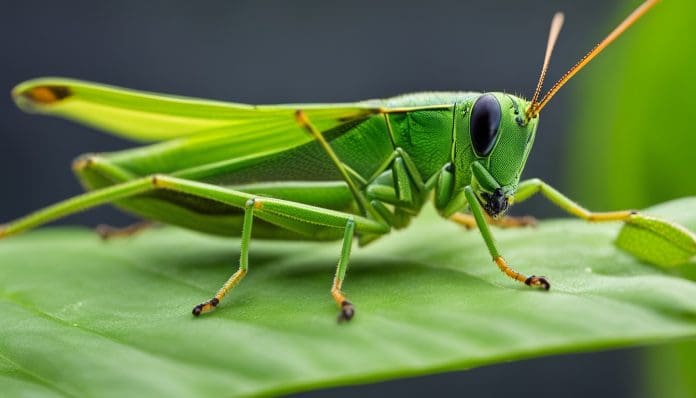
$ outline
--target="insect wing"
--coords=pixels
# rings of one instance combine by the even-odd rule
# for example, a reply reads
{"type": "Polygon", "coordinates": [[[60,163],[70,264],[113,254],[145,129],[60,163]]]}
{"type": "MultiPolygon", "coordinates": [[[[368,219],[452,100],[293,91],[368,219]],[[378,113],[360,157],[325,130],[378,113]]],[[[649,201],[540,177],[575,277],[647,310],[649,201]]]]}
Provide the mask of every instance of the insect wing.
{"type": "MultiPolygon", "coordinates": [[[[295,123],[294,112],[301,108],[321,131],[325,131],[351,120],[359,119],[379,111],[375,107],[356,103],[340,104],[310,104],[257,106],[158,94],[63,78],[42,78],[24,82],[13,88],[12,96],[19,107],[25,111],[67,118],[116,135],[140,141],[161,141],[194,134],[198,132],[225,128],[233,134],[237,131],[252,131],[264,125],[281,125],[284,134],[294,134],[299,143],[309,140],[306,133],[295,123]]],[[[284,137],[285,142],[294,138],[284,137]]]]}

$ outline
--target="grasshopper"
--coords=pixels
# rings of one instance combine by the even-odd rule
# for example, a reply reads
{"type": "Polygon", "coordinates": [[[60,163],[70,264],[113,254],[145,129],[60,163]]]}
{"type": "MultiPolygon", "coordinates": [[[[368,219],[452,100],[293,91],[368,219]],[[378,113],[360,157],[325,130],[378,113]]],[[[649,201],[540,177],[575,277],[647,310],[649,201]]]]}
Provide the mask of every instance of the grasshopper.
{"type": "MultiPolygon", "coordinates": [[[[589,221],[632,221],[649,219],[635,211],[589,212],[541,180],[519,180],[533,144],[541,111],[567,81],[658,2],[648,0],[566,73],[544,96],[540,96],[550,57],[563,22],[563,13],[553,18],[540,77],[531,101],[504,92],[437,92],[408,94],[387,99],[337,104],[248,105],[161,95],[60,78],[40,78],[19,84],[11,94],[20,108],[26,111],[63,117],[130,139],[155,142],[147,146],[111,153],[82,155],[73,162],[73,170],[87,191],[0,227],[0,237],[7,237],[77,212],[108,203],[146,219],[213,234],[241,237],[239,267],[212,298],[192,308],[195,316],[214,310],[226,295],[244,278],[249,268],[248,256],[253,224],[255,238],[266,239],[342,240],[342,247],[330,293],[339,308],[339,321],[351,320],[356,310],[342,292],[354,236],[363,246],[396,229],[404,228],[430,199],[442,218],[479,230],[494,262],[508,277],[527,285],[547,290],[551,286],[544,276],[525,275],[510,267],[495,243],[488,223],[506,226],[526,225],[527,221],[503,216],[510,205],[540,193],[571,214],[589,221]]],[[[690,233],[658,219],[655,231],[679,232],[696,243],[690,233]]]]}

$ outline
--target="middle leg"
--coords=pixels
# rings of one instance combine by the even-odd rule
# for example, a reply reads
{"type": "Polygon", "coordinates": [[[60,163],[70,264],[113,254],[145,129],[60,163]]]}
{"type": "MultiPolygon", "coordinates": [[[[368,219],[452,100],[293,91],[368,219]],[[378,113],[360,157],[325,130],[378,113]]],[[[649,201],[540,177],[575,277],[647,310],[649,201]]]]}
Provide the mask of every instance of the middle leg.
{"type": "MultiPolygon", "coordinates": [[[[518,217],[510,216],[506,216],[499,219],[495,219],[485,214],[484,217],[489,224],[504,228],[517,228],[531,226],[535,226],[539,223],[536,218],[531,216],[524,216],[518,217]]],[[[468,229],[476,228],[476,220],[474,216],[470,214],[462,213],[459,212],[452,215],[449,219],[462,226],[468,229]]]]}
{"type": "Polygon", "coordinates": [[[253,213],[256,203],[257,198],[251,198],[245,203],[244,214],[244,218],[241,237],[239,266],[237,271],[230,277],[218,291],[213,298],[203,303],[197,305],[193,308],[192,312],[194,316],[198,316],[202,313],[210,312],[217,306],[227,293],[233,289],[244,277],[247,273],[248,269],[248,260],[249,244],[251,237],[251,230],[253,222],[253,213]]]}
{"type": "Polygon", "coordinates": [[[533,287],[538,287],[547,290],[551,287],[545,277],[532,275],[528,277],[510,267],[504,258],[500,255],[484,217],[484,211],[477,199],[471,187],[467,186],[464,191],[477,225],[481,234],[494,261],[500,270],[507,276],[517,281],[533,287]]]}
{"type": "Polygon", "coordinates": [[[341,290],[342,285],[346,272],[351,250],[355,226],[353,219],[349,219],[346,224],[344,235],[342,248],[331,290],[331,295],[341,310],[338,318],[338,322],[348,321],[351,320],[355,313],[354,305],[349,301],[348,301],[341,290]]]}

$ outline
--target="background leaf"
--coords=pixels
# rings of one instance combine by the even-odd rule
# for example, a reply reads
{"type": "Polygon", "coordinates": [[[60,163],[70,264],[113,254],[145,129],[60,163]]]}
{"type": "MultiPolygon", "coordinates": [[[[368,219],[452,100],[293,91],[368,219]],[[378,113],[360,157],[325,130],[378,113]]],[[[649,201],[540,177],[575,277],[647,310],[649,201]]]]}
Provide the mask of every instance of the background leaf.
{"type": "MultiPolygon", "coordinates": [[[[11,395],[26,393],[51,396],[212,395],[268,394],[478,366],[512,359],[650,343],[696,335],[696,283],[636,261],[611,245],[619,225],[591,225],[573,220],[548,221],[536,229],[495,231],[500,244],[511,263],[524,272],[547,275],[553,284],[550,292],[533,291],[504,278],[492,264],[480,237],[427,213],[406,231],[395,233],[367,248],[355,250],[345,287],[359,312],[349,325],[335,323],[337,311],[327,293],[340,246],[331,244],[252,241],[251,273],[215,313],[194,320],[190,307],[209,297],[230,274],[238,254],[237,241],[210,237],[172,228],[150,231],[129,239],[101,242],[93,232],[80,229],[48,229],[0,242],[0,390],[11,395]]],[[[695,197],[663,206],[659,212],[696,229],[695,197]]]]}
{"type": "MultiPolygon", "coordinates": [[[[684,0],[663,1],[634,26],[575,79],[579,100],[575,111],[569,115],[574,124],[570,143],[566,148],[570,162],[569,194],[592,209],[640,208],[678,197],[694,195],[696,191],[695,165],[693,152],[696,147],[696,137],[690,115],[695,103],[696,79],[692,77],[696,64],[696,47],[690,39],[696,32],[692,17],[696,12],[696,2],[684,0]]],[[[616,18],[627,14],[636,5],[626,2],[616,18]]]]}
{"type": "MultiPolygon", "coordinates": [[[[693,174],[696,167],[693,154],[696,142],[689,111],[696,106],[696,79],[692,76],[696,66],[696,49],[691,38],[696,34],[696,26],[693,22],[696,2],[684,0],[672,0],[660,3],[647,15],[576,78],[577,98],[576,112],[572,113],[573,135],[567,148],[571,171],[566,185],[571,196],[593,209],[611,209],[644,207],[666,200],[696,193],[696,179],[693,174]]],[[[646,352],[643,384],[652,397],[696,397],[696,385],[692,376],[696,367],[696,342],[691,342],[656,347],[646,352]]],[[[695,268],[687,266],[675,271],[696,281],[695,268]]],[[[626,1],[616,17],[621,17],[634,6],[626,1]]]]}

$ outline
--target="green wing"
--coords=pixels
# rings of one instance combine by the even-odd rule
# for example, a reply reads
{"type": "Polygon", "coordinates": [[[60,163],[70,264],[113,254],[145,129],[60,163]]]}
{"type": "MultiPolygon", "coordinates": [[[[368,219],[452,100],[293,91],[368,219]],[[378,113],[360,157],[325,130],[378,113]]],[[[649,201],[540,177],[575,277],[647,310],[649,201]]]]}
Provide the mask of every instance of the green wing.
{"type": "MultiPolygon", "coordinates": [[[[310,137],[295,123],[294,111],[302,108],[319,130],[325,131],[351,120],[356,120],[380,111],[374,104],[349,103],[345,104],[309,104],[256,106],[157,94],[62,78],[41,78],[24,82],[15,87],[11,93],[18,106],[25,111],[67,118],[116,135],[140,141],[158,141],[191,135],[202,131],[225,130],[243,140],[246,132],[257,132],[265,126],[272,126],[279,146],[294,145],[309,141],[310,137]]],[[[274,146],[273,137],[265,137],[266,148],[274,146]]]]}

